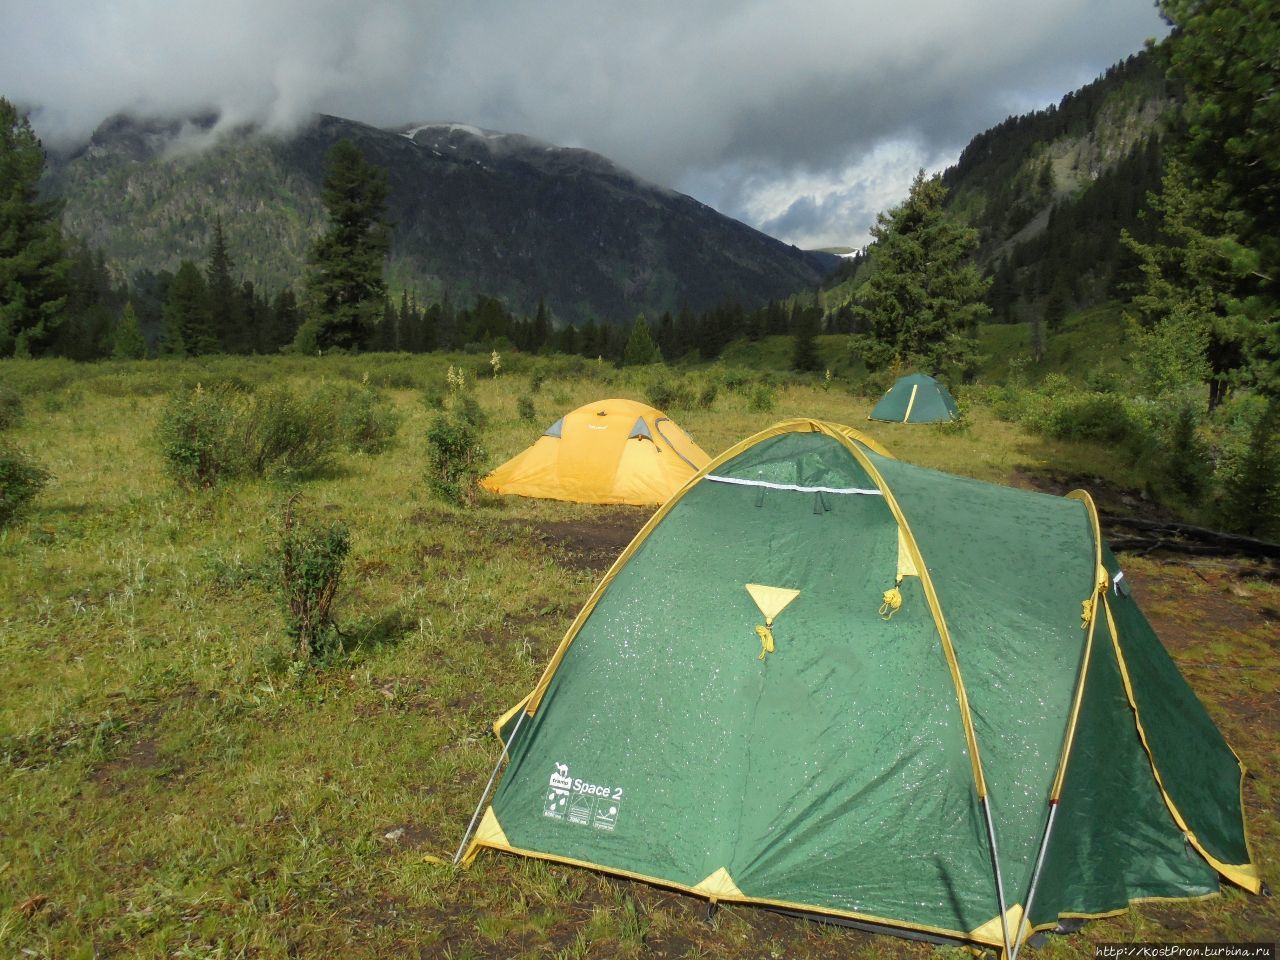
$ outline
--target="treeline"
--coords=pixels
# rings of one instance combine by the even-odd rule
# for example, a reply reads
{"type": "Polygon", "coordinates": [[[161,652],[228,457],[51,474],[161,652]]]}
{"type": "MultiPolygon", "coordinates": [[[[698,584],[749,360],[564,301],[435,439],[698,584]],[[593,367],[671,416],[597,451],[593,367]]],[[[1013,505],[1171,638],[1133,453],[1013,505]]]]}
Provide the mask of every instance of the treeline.
{"type": "MultiPolygon", "coordinates": [[[[128,283],[116,284],[102,254],[77,241],[71,244],[67,309],[39,354],[82,360],[218,354],[271,354],[294,347],[305,313],[292,287],[267,292],[236,276],[236,260],[228,249],[221,224],[216,222],[208,260],[201,265],[185,259],[175,271],[141,271],[128,283]]],[[[454,350],[514,349],[530,353],[555,352],[621,362],[634,326],[593,319],[580,327],[557,325],[542,303],[532,317],[520,315],[496,298],[481,294],[468,304],[455,304],[447,294],[438,300],[425,300],[413,291],[401,291],[398,296],[383,296],[378,319],[365,345],[366,350],[417,353],[454,350]]],[[[816,306],[772,301],[754,310],[732,302],[698,313],[687,308],[645,322],[664,360],[693,356],[714,360],[732,340],[806,332],[854,332],[853,314],[846,310],[824,319],[816,306]]]]}

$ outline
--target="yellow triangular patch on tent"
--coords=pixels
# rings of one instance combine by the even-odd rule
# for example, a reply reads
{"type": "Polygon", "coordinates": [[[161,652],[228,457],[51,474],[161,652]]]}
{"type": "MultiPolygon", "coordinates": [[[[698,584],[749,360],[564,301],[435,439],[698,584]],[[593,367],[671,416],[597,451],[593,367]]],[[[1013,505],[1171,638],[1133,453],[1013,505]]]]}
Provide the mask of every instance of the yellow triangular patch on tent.
{"type": "MultiPolygon", "coordinates": [[[[969,937],[976,941],[997,946],[1004,946],[1004,925],[1001,917],[998,915],[968,933],[969,937]]],[[[1022,931],[1018,930],[1024,921],[1022,904],[1014,904],[1005,912],[1011,946],[1019,942],[1022,931]]]]}
{"type": "Polygon", "coordinates": [[[693,890],[715,899],[730,898],[740,898],[744,896],[742,892],[726,869],[721,867],[695,886],[693,890]]]}
{"type": "Polygon", "coordinates": [[[491,805],[486,811],[474,837],[474,843],[481,843],[509,848],[511,845],[503,829],[497,819],[491,805]]]}
{"type": "Polygon", "coordinates": [[[776,616],[800,594],[799,590],[748,583],[745,587],[770,625],[776,616]]]}

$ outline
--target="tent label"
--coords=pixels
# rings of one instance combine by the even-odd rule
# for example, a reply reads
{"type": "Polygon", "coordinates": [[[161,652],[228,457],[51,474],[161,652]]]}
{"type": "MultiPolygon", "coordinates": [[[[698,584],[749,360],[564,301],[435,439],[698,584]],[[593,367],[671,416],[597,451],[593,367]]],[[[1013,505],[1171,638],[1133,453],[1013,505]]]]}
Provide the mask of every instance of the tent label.
{"type": "Polygon", "coordinates": [[[581,826],[590,825],[597,829],[612,831],[616,825],[623,788],[595,784],[570,776],[568,764],[556,763],[554,772],[550,775],[547,793],[542,806],[543,816],[581,826]]]}

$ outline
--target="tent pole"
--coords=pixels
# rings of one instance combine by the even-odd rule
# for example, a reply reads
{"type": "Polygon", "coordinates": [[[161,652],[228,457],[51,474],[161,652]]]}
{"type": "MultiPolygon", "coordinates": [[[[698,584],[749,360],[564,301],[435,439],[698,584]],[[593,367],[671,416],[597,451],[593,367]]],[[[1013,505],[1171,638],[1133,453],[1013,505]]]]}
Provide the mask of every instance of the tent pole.
{"type": "Polygon", "coordinates": [[[998,899],[1004,943],[1004,958],[1011,958],[1011,944],[1008,926],[1007,910],[1002,875],[1000,868],[994,826],[992,818],[989,796],[983,796],[981,800],[985,816],[985,820],[994,868],[998,899]]]}
{"type": "Polygon", "coordinates": [[[519,718],[509,737],[504,741],[502,750],[471,819],[460,845],[453,859],[452,863],[456,866],[459,862],[470,839],[484,805],[488,797],[503,761],[507,757],[510,743],[514,741],[516,735],[528,712],[521,709],[519,718]]]}
{"type": "MultiPolygon", "coordinates": [[[[1023,916],[1030,922],[1030,913],[1033,903],[1038,882],[1044,862],[1058,806],[1058,801],[1056,798],[1050,801],[1050,809],[1045,831],[1035,864],[1026,900],[1026,904],[1023,916]]],[[[1016,960],[1022,943],[1018,942],[1014,944],[1010,960],[1016,960]]]]}

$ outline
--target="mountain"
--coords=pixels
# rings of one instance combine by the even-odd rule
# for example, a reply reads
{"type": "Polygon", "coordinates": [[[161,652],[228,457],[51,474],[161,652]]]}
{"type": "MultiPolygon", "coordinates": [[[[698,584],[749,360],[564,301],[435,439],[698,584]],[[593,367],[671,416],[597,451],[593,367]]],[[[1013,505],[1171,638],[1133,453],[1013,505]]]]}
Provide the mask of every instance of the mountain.
{"type": "MultiPolygon", "coordinates": [[[[942,178],[948,189],[947,209],[952,217],[978,230],[977,262],[994,280],[989,299],[997,320],[1015,321],[1041,317],[1055,299],[1055,309],[1092,306],[1123,294],[1124,285],[1135,279],[1135,266],[1120,242],[1122,228],[1143,237],[1152,225],[1140,217],[1148,192],[1159,191],[1162,141],[1181,104],[1180,91],[1165,76],[1164,51],[1158,47],[1133,56],[1107,70],[1101,77],[1045,109],[1008,119],[974,137],[942,178]]],[[[866,258],[853,258],[826,282],[824,298],[828,311],[849,301],[867,270],[866,258]]]]}
{"type": "Polygon", "coordinates": [[[395,225],[388,275],[391,289],[416,291],[420,301],[448,294],[458,303],[480,293],[498,297],[519,313],[532,314],[542,299],[555,316],[574,323],[596,318],[629,323],[641,311],[653,316],[685,306],[699,311],[732,299],[747,307],[814,288],[839,261],[833,255],[800,251],[715,211],[689,197],[644,181],[599,154],[458,124],[423,124],[388,130],[323,115],[292,136],[270,136],[247,128],[215,136],[216,116],[170,124],[117,117],[100,126],[86,147],[48,157],[47,189],[65,198],[64,227],[102,251],[128,277],[142,270],[175,269],[183,258],[205,262],[216,217],[220,219],[238,272],[264,289],[300,282],[308,246],[328,223],[319,193],[328,150],[341,138],[354,142],[389,178],[388,219],[395,225]]]}

